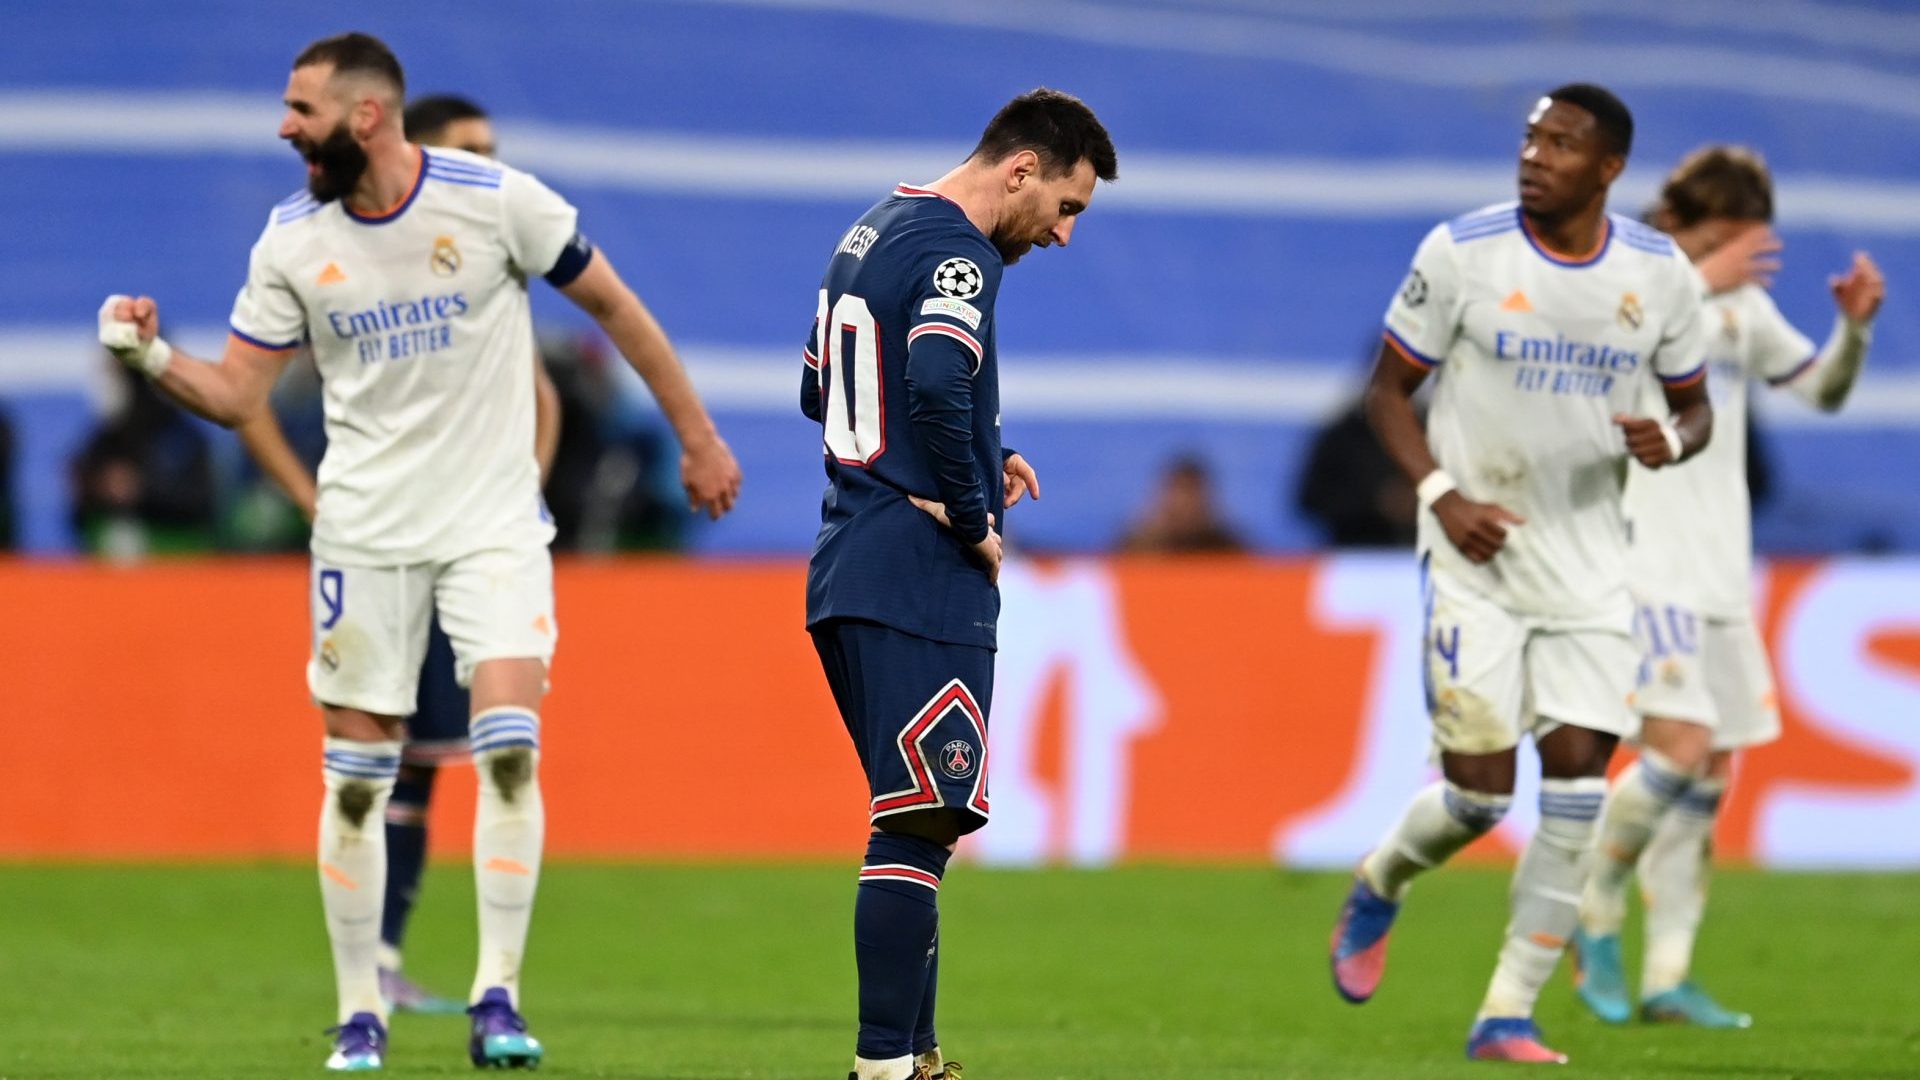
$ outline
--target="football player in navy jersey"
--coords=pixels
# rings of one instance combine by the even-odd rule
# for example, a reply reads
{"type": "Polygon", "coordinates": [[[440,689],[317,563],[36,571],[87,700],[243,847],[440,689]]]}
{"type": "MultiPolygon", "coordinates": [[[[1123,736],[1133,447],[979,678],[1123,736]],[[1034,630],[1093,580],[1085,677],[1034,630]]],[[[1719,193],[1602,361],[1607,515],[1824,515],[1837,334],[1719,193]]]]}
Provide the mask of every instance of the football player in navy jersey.
{"type": "Polygon", "coordinates": [[[808,577],[807,623],[835,699],[868,779],[872,832],[859,878],[854,916],[860,1022],[855,1080],[960,1080],[959,1067],[943,1059],[933,1025],[938,959],[938,888],[955,843],[987,821],[986,726],[992,688],[1003,514],[1039,483],[1029,464],[1001,444],[994,310],[1003,270],[1035,247],[1065,246],[1097,183],[1118,175],[1113,142],[1090,108],[1071,95],[1041,88],[1013,99],[993,118],[968,159],[927,186],[901,185],[848,229],[833,252],[819,291],[801,391],[802,411],[822,425],[828,488],[808,577]]]}

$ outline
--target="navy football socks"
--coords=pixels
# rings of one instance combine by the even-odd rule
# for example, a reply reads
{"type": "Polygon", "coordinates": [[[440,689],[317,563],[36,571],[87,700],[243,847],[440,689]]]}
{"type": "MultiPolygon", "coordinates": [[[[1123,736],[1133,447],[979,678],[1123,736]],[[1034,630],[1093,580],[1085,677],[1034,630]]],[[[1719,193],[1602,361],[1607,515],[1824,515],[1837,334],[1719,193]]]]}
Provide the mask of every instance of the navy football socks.
{"type": "Polygon", "coordinates": [[[394,949],[400,948],[410,914],[416,899],[423,873],[427,844],[426,815],[437,769],[406,766],[401,772],[389,801],[385,828],[388,864],[381,928],[381,941],[394,949]]]}
{"type": "Polygon", "coordinates": [[[938,922],[936,917],[934,944],[929,950],[925,985],[918,1018],[913,1029],[912,1042],[912,1052],[916,1057],[929,1052],[939,1044],[935,1030],[935,1009],[939,962],[938,922]]]}
{"type": "Polygon", "coordinates": [[[860,875],[855,912],[855,939],[859,986],[860,1027],[856,1055],[873,1061],[904,1057],[917,1051],[918,1035],[924,1033],[931,1049],[934,963],[938,936],[937,891],[950,853],[942,846],[908,835],[873,833],[860,875]]]}

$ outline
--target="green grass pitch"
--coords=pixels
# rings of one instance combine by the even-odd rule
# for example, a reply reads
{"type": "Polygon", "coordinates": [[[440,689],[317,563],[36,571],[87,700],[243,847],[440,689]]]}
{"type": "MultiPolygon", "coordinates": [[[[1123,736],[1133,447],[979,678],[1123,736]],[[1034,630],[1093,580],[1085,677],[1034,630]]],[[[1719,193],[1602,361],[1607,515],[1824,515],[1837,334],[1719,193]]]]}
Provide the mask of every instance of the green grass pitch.
{"type": "MultiPolygon", "coordinates": [[[[1403,1078],[1504,1075],[1517,1066],[1465,1064],[1461,1047],[1505,921],[1505,873],[1462,867],[1420,883],[1399,930],[1382,994],[1362,1009],[1340,1003],[1329,988],[1323,950],[1344,877],[1249,868],[1138,868],[1101,872],[1011,872],[956,865],[943,892],[942,1041],[975,1080],[1062,1078],[1403,1078]]],[[[0,875],[0,1078],[293,1077],[320,1075],[333,992],[313,873],[304,867],[48,867],[11,864],[0,875]]],[[[851,867],[560,865],[546,870],[527,977],[527,1015],[550,1052],[543,1076],[681,1080],[845,1077],[852,1049],[851,867]]],[[[1600,1026],[1573,1001],[1563,967],[1539,1009],[1544,1030],[1575,1062],[1557,1075],[1621,1077],[1920,1077],[1920,877],[1721,873],[1698,968],[1728,1003],[1758,1015],[1751,1032],[1600,1026]]],[[[409,943],[409,970],[433,987],[461,995],[469,972],[474,902],[468,872],[450,865],[432,869],[409,943]]],[[[398,1077],[468,1075],[463,1017],[397,1016],[387,1074],[398,1077]]]]}

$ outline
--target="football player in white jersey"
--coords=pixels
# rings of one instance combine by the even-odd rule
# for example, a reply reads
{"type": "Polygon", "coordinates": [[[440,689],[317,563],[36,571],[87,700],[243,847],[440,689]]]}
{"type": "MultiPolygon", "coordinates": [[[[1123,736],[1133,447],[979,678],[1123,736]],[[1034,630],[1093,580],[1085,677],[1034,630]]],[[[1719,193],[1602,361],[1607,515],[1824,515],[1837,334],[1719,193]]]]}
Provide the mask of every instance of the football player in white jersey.
{"type": "Polygon", "coordinates": [[[1334,931],[1330,957],[1337,991],[1356,1004],[1372,997],[1383,975],[1387,936],[1410,882],[1494,827],[1511,804],[1519,738],[1532,734],[1542,765],[1541,824],[1515,867],[1510,921],[1493,978],[1468,1039],[1467,1055],[1477,1060],[1560,1061],[1531,1020],[1534,1003],[1575,927],[1586,852],[1605,791],[1605,768],[1619,737],[1634,728],[1628,703],[1636,668],[1621,496],[1629,456],[1654,469],[1684,459],[1705,446],[1713,423],[1703,380],[1700,301],[1692,267],[1665,234],[1605,211],[1606,192],[1625,166],[1632,139],[1632,116],[1612,93],[1590,84],[1571,84],[1542,97],[1528,118],[1519,158],[1519,200],[1459,217],[1430,231],[1387,315],[1385,340],[1367,396],[1367,413],[1384,447],[1418,488],[1426,627],[1423,662],[1442,779],[1421,792],[1362,864],[1334,931]],[[1410,399],[1431,373],[1438,379],[1424,434],[1410,399]],[[1652,416],[1634,416],[1644,387],[1662,386],[1665,406],[1652,416]]]}
{"type": "Polygon", "coordinates": [[[481,949],[471,996],[469,1054],[477,1065],[532,1066],[543,1054],[518,1011],[520,973],[541,856],[544,818],[538,782],[539,709],[555,639],[548,521],[538,493],[528,278],[544,277],[592,315],[646,381],[683,445],[682,477],[691,505],[717,517],[733,505],[741,475],[656,321],[578,229],[575,209],[533,177],[476,155],[409,144],[402,131],[403,72],[389,49],[367,34],[345,34],[311,44],[292,64],[280,133],[308,162],[308,189],[276,206],[254,250],[221,362],[192,359],[156,337],[157,307],[151,298],[110,297],[100,310],[101,340],[186,408],[230,426],[257,414],[294,347],[307,340],[324,381],[328,449],[320,467],[313,537],[311,689],[326,722],[318,868],[341,1005],[330,1070],[380,1069],[386,1046],[385,1009],[376,974],[385,865],[383,818],[400,760],[403,717],[412,709],[430,615],[438,614],[472,694],[471,751],[479,781],[474,844],[481,949]]]}
{"type": "Polygon", "coordinates": [[[1637,866],[1648,909],[1640,1010],[1643,1019],[1725,1028],[1749,1027],[1750,1016],[1724,1008],[1689,978],[1693,945],[1704,909],[1711,834],[1737,750],[1773,741],[1781,732],[1770,668],[1753,614],[1750,508],[1746,472],[1745,422],[1752,379],[1788,389],[1825,412],[1840,409],[1863,365],[1885,282],[1865,252],[1830,282],[1837,317],[1825,344],[1817,348],[1782,316],[1758,278],[1771,269],[1773,196],[1770,176],[1760,156],[1740,146],[1708,146],[1687,157],[1669,177],[1651,217],[1702,269],[1708,356],[1719,435],[1702,455],[1679,470],[1631,470],[1624,499],[1631,526],[1630,566],[1639,605],[1636,625],[1645,654],[1635,706],[1642,719],[1639,759],[1618,777],[1604,809],[1575,943],[1579,996],[1603,1020],[1624,1024],[1633,1012],[1619,947],[1629,880],[1637,866]]]}
{"type": "MultiPolygon", "coordinates": [[[[416,707],[405,720],[406,741],[397,778],[386,808],[387,877],[383,903],[379,971],[382,995],[394,1012],[462,1013],[467,1005],[435,995],[404,974],[402,943],[421,886],[427,851],[429,809],[439,767],[467,762],[470,696],[457,680],[452,647],[436,621],[431,622],[416,707]]],[[[439,94],[409,101],[402,116],[407,139],[424,147],[450,148],[493,158],[496,142],[489,114],[468,99],[439,94]]],[[[235,429],[247,451],[311,526],[315,515],[317,491],[311,469],[289,443],[271,407],[259,412],[235,429]]],[[[561,401],[536,347],[530,344],[535,382],[535,456],[543,486],[558,447],[561,401]]]]}

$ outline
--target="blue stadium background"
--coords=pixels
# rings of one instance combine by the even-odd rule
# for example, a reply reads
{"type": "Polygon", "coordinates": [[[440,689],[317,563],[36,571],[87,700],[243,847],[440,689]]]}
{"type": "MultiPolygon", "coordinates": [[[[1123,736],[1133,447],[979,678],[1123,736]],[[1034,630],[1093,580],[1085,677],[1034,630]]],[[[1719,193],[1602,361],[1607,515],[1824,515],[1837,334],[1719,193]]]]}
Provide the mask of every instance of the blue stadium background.
{"type": "MultiPolygon", "coordinates": [[[[110,290],[155,293],[177,341],[213,348],[267,209],[303,181],[296,159],[273,136],[288,59],[309,39],[350,27],[380,33],[402,55],[414,92],[463,91],[496,113],[505,159],[540,174],[581,206],[583,223],[660,315],[687,357],[749,477],[739,512],[692,537],[705,551],[795,553],[810,544],[820,484],[817,437],[793,406],[799,352],[824,256],[849,222],[897,180],[928,180],[963,153],[987,115],[1011,94],[1041,83],[1073,90],[1098,108],[1121,148],[1121,182],[1100,194],[1068,251],[1041,252],[1011,273],[1000,311],[1008,438],[1041,468],[1048,498],[1018,524],[1031,548],[1099,550],[1114,541],[1170,454],[1196,450],[1214,462],[1232,519],[1264,550],[1306,550],[1318,535],[1290,509],[1294,479],[1313,428],[1350,398],[1374,342],[1379,315],[1419,236],[1436,220],[1508,196],[1522,113],[1542,88],[1577,77],[1612,84],[1637,112],[1640,139],[1617,208],[1632,210],[1679,155],[1706,140],[1746,140],[1764,149],[1777,171],[1788,265],[1775,287],[1783,310],[1819,341],[1832,321],[1824,280],[1858,247],[1874,251],[1891,281],[1868,378],[1848,415],[1830,421],[1784,401],[1763,417],[1780,492],[1760,522],[1761,544],[1776,550],[1920,549],[1920,492],[1906,463],[1920,458],[1920,323],[1910,302],[1920,263],[1920,19],[1906,6],[1776,2],[1381,2],[880,2],[876,0],[604,0],[536,5],[480,0],[405,4],[9,4],[0,46],[0,281],[0,398],[22,443],[15,484],[25,548],[71,551],[67,463],[97,410],[100,359],[89,345],[94,308],[110,290]]],[[[535,310],[548,326],[584,325],[562,300],[545,292],[535,310]]]]}

